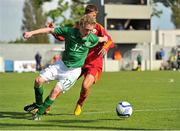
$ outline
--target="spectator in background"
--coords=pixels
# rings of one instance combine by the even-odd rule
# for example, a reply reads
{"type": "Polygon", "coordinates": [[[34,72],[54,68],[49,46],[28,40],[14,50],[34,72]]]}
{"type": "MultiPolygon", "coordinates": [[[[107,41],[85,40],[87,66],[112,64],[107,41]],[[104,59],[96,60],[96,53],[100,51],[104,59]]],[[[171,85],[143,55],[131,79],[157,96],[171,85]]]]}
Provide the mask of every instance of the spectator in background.
{"type": "Polygon", "coordinates": [[[118,29],[116,30],[124,30],[124,27],[122,23],[120,22],[118,23],[116,28],[118,29]]]}
{"type": "Polygon", "coordinates": [[[163,48],[161,48],[159,54],[160,52],[160,58],[161,60],[164,59],[165,55],[165,50],[164,52],[163,48]]]}
{"type": "Polygon", "coordinates": [[[140,4],[143,5],[145,5],[145,1],[144,0],[140,0],[140,4]]]}
{"type": "Polygon", "coordinates": [[[142,60],[142,56],[139,54],[138,53],[137,60],[137,65],[138,63],[137,71],[141,71],[142,60]]]}
{"type": "Polygon", "coordinates": [[[177,70],[179,70],[180,68],[180,52],[178,50],[177,59],[177,70]]]}
{"type": "Polygon", "coordinates": [[[172,70],[176,70],[177,66],[177,56],[175,55],[171,55],[170,58],[170,69],[172,70]]]}
{"type": "Polygon", "coordinates": [[[156,59],[157,60],[161,60],[160,52],[158,51],[156,51],[156,57],[155,55],[156,59]]]}
{"type": "Polygon", "coordinates": [[[175,47],[174,46],[171,50],[171,55],[176,55],[177,51],[175,47]]]}
{"type": "Polygon", "coordinates": [[[42,67],[41,66],[41,61],[42,57],[38,51],[35,56],[36,66],[36,71],[41,71],[42,67]]]}
{"type": "Polygon", "coordinates": [[[116,48],[113,54],[113,59],[116,60],[121,60],[122,58],[121,52],[117,49],[116,48]]]}

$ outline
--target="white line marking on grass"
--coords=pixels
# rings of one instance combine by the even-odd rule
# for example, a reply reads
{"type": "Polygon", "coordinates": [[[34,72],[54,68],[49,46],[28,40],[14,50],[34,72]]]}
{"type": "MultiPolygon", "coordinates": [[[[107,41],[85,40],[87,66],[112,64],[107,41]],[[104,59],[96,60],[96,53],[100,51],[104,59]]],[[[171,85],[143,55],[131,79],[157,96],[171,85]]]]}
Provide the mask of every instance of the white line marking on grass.
{"type": "MultiPolygon", "coordinates": [[[[133,110],[135,112],[154,112],[167,111],[180,111],[180,108],[163,108],[161,109],[147,109],[139,110],[141,109],[133,110]]],[[[83,114],[103,114],[115,112],[116,111],[98,111],[94,112],[83,112],[83,114]]]]}
{"type": "Polygon", "coordinates": [[[152,110],[152,112],[165,111],[179,111],[180,109],[180,108],[164,108],[160,109],[150,109],[136,110],[133,111],[137,112],[151,112],[152,110]]]}

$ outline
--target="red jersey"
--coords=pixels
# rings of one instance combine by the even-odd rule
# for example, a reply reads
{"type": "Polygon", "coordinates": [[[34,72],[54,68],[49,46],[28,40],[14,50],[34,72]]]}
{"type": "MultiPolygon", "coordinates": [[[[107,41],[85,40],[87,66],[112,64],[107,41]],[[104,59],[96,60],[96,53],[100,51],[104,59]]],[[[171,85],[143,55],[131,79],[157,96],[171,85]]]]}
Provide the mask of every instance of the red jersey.
{"type": "Polygon", "coordinates": [[[98,54],[101,49],[104,48],[108,51],[110,48],[114,46],[114,45],[109,35],[108,36],[104,28],[98,23],[96,25],[95,32],[94,32],[96,35],[101,37],[106,36],[108,37],[108,42],[104,43],[100,43],[99,41],[98,45],[93,48],[90,49],[85,61],[85,63],[83,67],[84,68],[92,67],[95,68],[99,68],[102,72],[103,60],[103,56],[99,55],[98,54]]]}

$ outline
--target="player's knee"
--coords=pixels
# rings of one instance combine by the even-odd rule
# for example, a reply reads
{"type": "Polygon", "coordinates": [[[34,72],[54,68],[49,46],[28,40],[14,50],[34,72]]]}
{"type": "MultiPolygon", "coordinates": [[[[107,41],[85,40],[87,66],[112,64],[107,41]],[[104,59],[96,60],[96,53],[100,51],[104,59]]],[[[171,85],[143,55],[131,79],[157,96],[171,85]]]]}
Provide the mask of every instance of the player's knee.
{"type": "Polygon", "coordinates": [[[94,83],[95,79],[93,75],[90,74],[86,76],[84,80],[82,85],[84,89],[88,90],[94,83]]]}
{"type": "Polygon", "coordinates": [[[88,84],[89,83],[83,82],[82,87],[84,91],[88,91],[90,87],[88,84]]]}
{"type": "Polygon", "coordinates": [[[89,90],[92,85],[93,85],[94,81],[92,80],[85,80],[84,82],[83,80],[82,86],[85,90],[89,90]]]}
{"type": "Polygon", "coordinates": [[[40,85],[44,83],[44,80],[39,76],[35,78],[35,83],[36,85],[40,85]]]}

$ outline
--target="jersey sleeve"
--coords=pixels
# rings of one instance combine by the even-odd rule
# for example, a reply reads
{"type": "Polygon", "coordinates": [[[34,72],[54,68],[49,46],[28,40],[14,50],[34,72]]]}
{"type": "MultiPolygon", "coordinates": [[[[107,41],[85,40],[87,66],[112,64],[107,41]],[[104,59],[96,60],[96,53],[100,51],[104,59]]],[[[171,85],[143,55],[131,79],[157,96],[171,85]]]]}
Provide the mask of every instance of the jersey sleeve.
{"type": "MultiPolygon", "coordinates": [[[[64,37],[58,35],[53,33],[51,33],[54,37],[56,39],[60,41],[64,41],[65,40],[64,37]]],[[[50,28],[54,28],[54,23],[50,22],[52,23],[49,23],[48,27],[50,28]]]]}
{"type": "Polygon", "coordinates": [[[91,48],[95,47],[98,43],[98,39],[99,40],[97,36],[93,34],[90,34],[89,37],[89,42],[88,40],[85,44],[86,47],[91,48]]]}
{"type": "Polygon", "coordinates": [[[60,41],[64,41],[65,40],[64,37],[60,36],[56,34],[52,33],[52,34],[54,37],[55,38],[60,41]]]}
{"type": "Polygon", "coordinates": [[[68,35],[68,29],[70,28],[66,27],[55,27],[54,30],[53,34],[60,36],[66,37],[64,36],[68,35]]]}
{"type": "Polygon", "coordinates": [[[101,24],[97,23],[96,28],[98,32],[97,36],[98,35],[99,36],[103,36],[101,37],[107,36],[108,40],[109,41],[105,42],[103,48],[105,48],[108,52],[109,49],[114,47],[114,44],[111,38],[107,33],[103,26],[101,24]]]}
{"type": "Polygon", "coordinates": [[[108,40],[108,41],[103,44],[105,45],[102,47],[108,51],[109,49],[114,47],[114,44],[110,36],[108,35],[107,34],[108,40]]]}

